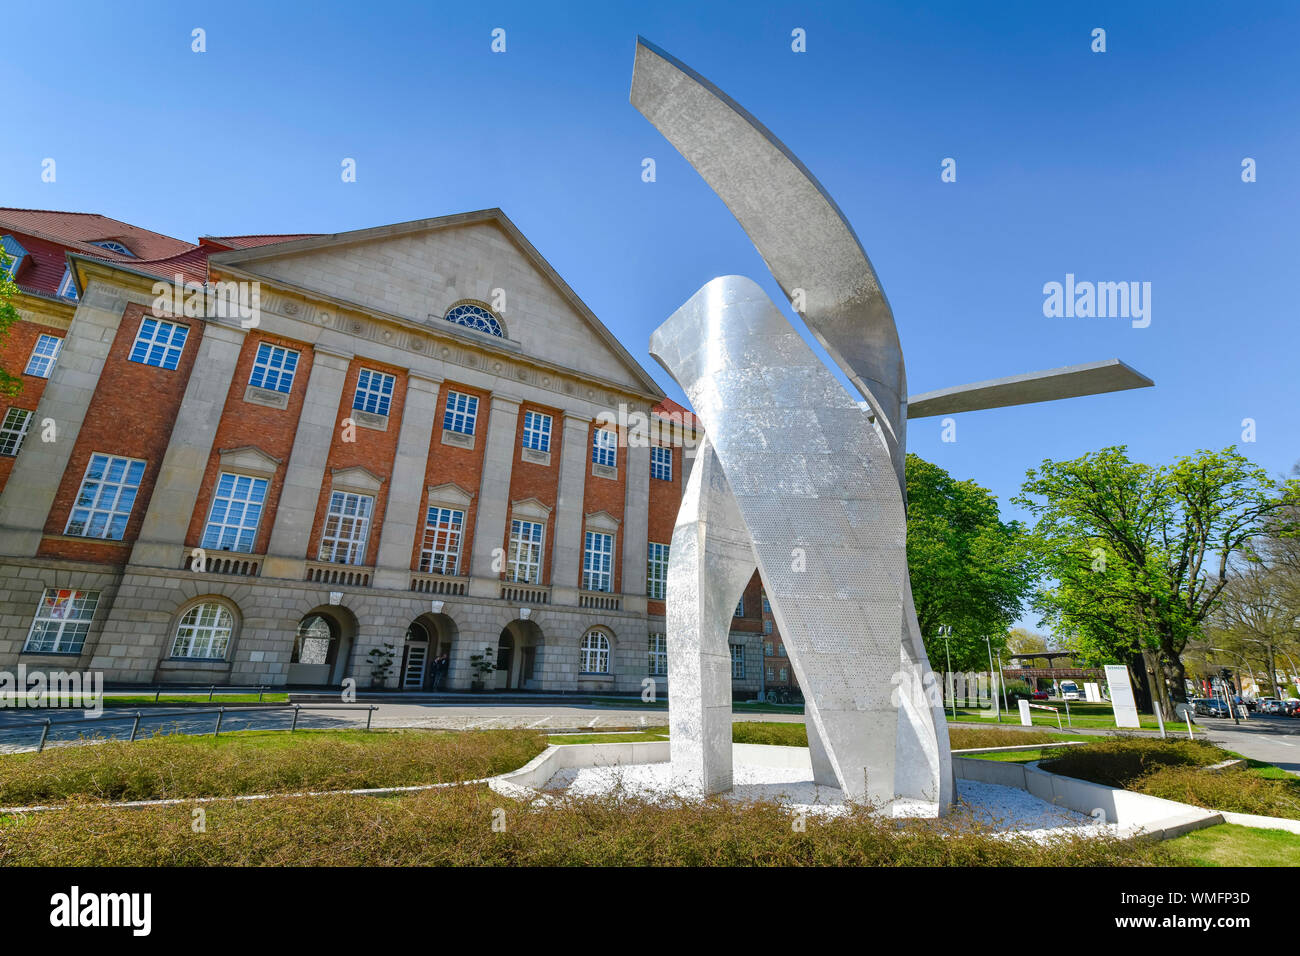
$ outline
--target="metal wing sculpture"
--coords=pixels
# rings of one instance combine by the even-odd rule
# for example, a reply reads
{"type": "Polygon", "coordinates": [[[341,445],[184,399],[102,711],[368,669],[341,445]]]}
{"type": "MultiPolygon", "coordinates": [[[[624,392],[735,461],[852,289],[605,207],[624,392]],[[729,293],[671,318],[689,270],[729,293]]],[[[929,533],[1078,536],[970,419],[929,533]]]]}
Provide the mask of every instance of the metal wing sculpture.
{"type": "MultiPolygon", "coordinates": [[[[801,318],[865,401],[865,409],[818,359],[778,308],[752,280],[733,276],[710,281],[653,334],[649,350],[686,392],[708,436],[697,452],[670,548],[667,603],[671,759],[678,782],[711,794],[731,787],[731,706],[727,634],[733,609],[756,565],[805,699],[809,743],[816,782],[840,787],[849,799],[906,812],[945,812],[954,795],[946,721],[917,624],[906,563],[905,482],[907,395],[904,360],[892,311],[857,236],[836,204],[802,163],[757,120],[713,84],[659,48],[638,37],[630,101],[694,167],[733,213],[801,318]]],[[[1150,381],[1115,360],[927,394],[924,413],[1014,404],[1150,385],[1150,381]]]]}

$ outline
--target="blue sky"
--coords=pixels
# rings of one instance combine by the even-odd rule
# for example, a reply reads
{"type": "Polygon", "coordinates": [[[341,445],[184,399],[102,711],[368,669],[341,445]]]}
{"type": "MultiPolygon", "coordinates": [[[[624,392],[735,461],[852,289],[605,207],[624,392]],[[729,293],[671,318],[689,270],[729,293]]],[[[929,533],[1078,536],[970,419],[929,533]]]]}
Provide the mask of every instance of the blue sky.
{"type": "Polygon", "coordinates": [[[24,4],[5,11],[7,117],[0,152],[0,204],[100,212],[180,237],[259,232],[333,232],[493,206],[503,209],[672,396],[681,392],[645,354],[649,333],[708,279],[746,273],[781,295],[727,209],[628,101],[634,38],[641,33],[717,83],[765,123],[819,178],[853,223],[895,309],[913,393],[1013,373],[1118,356],[1156,380],[1156,389],[958,416],[956,443],[942,443],[938,418],[912,422],[910,449],[1010,500],[1030,466],[1120,442],[1151,463],[1240,441],[1244,417],[1257,421],[1257,441],[1242,450],[1276,474],[1300,460],[1296,304],[1300,88],[1300,4],[1049,4],[1005,2],[788,4],[608,3],[375,3],[24,4]],[[1042,286],[1069,273],[1082,280],[1151,282],[1152,324],[1139,330],[1123,319],[1045,319],[1042,286]],[[39,181],[44,157],[57,159],[57,183],[39,181]],[[341,182],[342,158],[357,159],[358,182],[341,182]],[[940,182],[940,162],[957,159],[957,183],[940,182]],[[1242,158],[1257,160],[1258,182],[1241,182],[1242,158]],[[206,30],[207,53],[191,53],[192,28],[206,30]],[[1107,30],[1107,53],[1090,51],[1093,28],[1107,30]],[[506,53],[489,51],[494,27],[506,29],[506,53]],[[656,159],[657,182],[641,182],[642,158],[656,159]],[[790,32],[805,29],[807,53],[791,52],[790,32]]]}

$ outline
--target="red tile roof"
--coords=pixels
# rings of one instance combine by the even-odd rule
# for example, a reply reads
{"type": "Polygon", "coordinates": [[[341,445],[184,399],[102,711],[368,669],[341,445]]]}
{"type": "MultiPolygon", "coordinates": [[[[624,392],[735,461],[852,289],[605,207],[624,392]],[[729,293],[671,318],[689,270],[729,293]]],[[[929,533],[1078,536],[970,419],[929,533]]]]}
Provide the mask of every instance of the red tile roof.
{"type": "Polygon", "coordinates": [[[655,406],[652,411],[656,414],[690,425],[695,428],[702,429],[702,424],[691,410],[670,398],[666,397],[655,406]]]}
{"type": "MultiPolygon", "coordinates": [[[[99,241],[113,241],[121,243],[140,259],[151,259],[175,255],[191,248],[192,244],[98,214],[0,207],[0,226],[10,227],[10,231],[33,233],[55,241],[62,241],[72,244],[89,244],[99,241]]],[[[101,250],[108,259],[116,255],[107,250],[101,250]]]]}
{"type": "Polygon", "coordinates": [[[229,236],[221,237],[204,236],[200,240],[201,244],[211,242],[223,245],[232,248],[244,249],[282,242],[286,242],[309,238],[314,238],[322,234],[285,234],[279,235],[269,234],[264,235],[229,236]]]}

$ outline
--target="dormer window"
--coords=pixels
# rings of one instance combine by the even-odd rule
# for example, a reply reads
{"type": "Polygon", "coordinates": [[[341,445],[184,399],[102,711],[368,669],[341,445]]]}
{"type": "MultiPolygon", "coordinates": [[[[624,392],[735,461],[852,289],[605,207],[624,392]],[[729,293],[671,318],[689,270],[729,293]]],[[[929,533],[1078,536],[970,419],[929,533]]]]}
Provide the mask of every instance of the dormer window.
{"type": "Polygon", "coordinates": [[[76,301],[78,297],[75,283],[70,268],[65,267],[65,272],[57,291],[59,297],[76,301]]]}
{"type": "Polygon", "coordinates": [[[136,258],[135,254],[121,243],[111,240],[103,240],[90,243],[92,245],[123,255],[133,258],[136,258]]]}
{"type": "Polygon", "coordinates": [[[12,236],[6,235],[0,238],[0,246],[3,250],[3,256],[0,256],[0,275],[11,277],[16,275],[27,253],[26,249],[12,236]]]}

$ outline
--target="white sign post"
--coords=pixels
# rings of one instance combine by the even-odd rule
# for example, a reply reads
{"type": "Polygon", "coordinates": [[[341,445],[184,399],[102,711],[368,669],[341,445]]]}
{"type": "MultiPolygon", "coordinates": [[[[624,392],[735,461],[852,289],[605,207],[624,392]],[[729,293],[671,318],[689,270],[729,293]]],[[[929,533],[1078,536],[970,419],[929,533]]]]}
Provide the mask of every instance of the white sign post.
{"type": "Polygon", "coordinates": [[[1089,702],[1101,702],[1102,699],[1098,683],[1094,682],[1086,682],[1084,686],[1086,700],[1089,702]]]}
{"type": "Polygon", "coordinates": [[[1116,726],[1122,728],[1140,728],[1140,722],[1128,669],[1123,665],[1106,665],[1104,669],[1106,675],[1110,697],[1113,707],[1116,726]]]}
{"type": "Polygon", "coordinates": [[[1023,726],[1032,726],[1032,719],[1029,701],[1022,698],[1018,701],[1020,714],[1020,721],[1023,726]]]}

